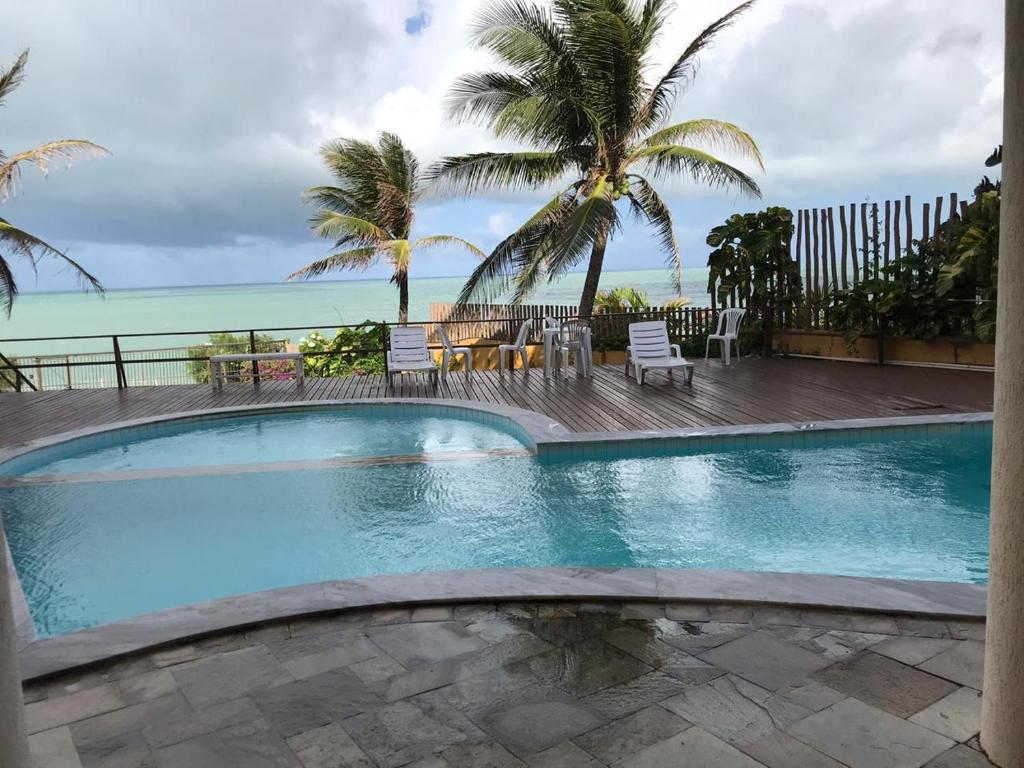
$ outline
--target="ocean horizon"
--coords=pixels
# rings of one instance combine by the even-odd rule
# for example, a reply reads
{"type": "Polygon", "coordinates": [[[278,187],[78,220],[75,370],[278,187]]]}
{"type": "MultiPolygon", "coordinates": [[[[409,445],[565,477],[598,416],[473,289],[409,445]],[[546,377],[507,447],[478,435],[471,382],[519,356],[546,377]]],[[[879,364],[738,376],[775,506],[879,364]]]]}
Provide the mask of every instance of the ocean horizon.
{"type": "MultiPolygon", "coordinates": [[[[111,351],[110,336],[132,334],[174,334],[121,338],[121,349],[131,350],[189,346],[204,342],[208,332],[268,328],[300,328],[280,335],[293,340],[314,329],[330,333],[334,327],[367,321],[397,321],[398,290],[385,278],[359,278],[344,280],[178,286],[112,289],[101,295],[77,291],[20,293],[10,318],[0,318],[0,353],[14,357],[111,351]],[[82,336],[101,335],[106,338],[11,342],[6,339],[82,336]]],[[[454,302],[465,282],[466,276],[410,278],[410,322],[428,322],[430,303],[454,302]]],[[[604,271],[600,287],[607,289],[629,285],[647,292],[654,305],[674,297],[668,269],[604,271]]],[[[577,304],[585,273],[569,273],[556,282],[545,285],[525,304],[577,304]]],[[[684,269],[684,294],[697,306],[708,306],[706,267],[684,269]]]]}

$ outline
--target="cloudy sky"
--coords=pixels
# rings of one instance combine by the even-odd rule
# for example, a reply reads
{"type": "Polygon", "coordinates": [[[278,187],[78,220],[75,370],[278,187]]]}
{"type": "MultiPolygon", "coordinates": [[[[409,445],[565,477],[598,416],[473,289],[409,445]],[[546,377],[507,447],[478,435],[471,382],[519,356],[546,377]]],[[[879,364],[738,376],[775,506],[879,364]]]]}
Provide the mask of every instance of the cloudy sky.
{"type": "MultiPolygon", "coordinates": [[[[480,5],[479,0],[176,0],[169,2],[122,0],[4,0],[0,61],[9,62],[25,47],[32,49],[26,81],[0,113],[0,146],[9,153],[55,138],[90,138],[113,152],[107,159],[85,158],[44,178],[29,169],[20,195],[3,205],[0,215],[57,245],[92,269],[110,287],[276,281],[328,249],[309,235],[301,190],[328,181],[315,154],[320,143],[337,136],[371,137],[379,130],[397,131],[425,163],[445,155],[496,147],[483,129],[449,124],[441,102],[455,75],[488,67],[487,56],[467,46],[467,27],[480,5]]],[[[1002,0],[761,0],[703,59],[699,79],[676,106],[678,118],[715,117],[739,123],[758,139],[766,159],[763,204],[824,205],[914,194],[969,193],[984,170],[983,161],[1001,139],[1002,0]]],[[[520,193],[461,201],[428,201],[418,210],[418,232],[460,234],[488,250],[544,196],[520,193]]],[[[729,214],[757,208],[752,201],[680,184],[668,190],[687,266],[704,265],[706,232],[729,214]]],[[[688,0],[681,2],[662,40],[660,68],[698,32],[739,0],[688,0]]],[[[647,232],[630,226],[609,251],[608,269],[656,267],[663,262],[647,232]]],[[[441,251],[418,256],[416,275],[465,275],[473,265],[469,256],[441,251]]],[[[69,276],[44,268],[37,281],[21,270],[24,290],[70,288],[69,276]]]]}

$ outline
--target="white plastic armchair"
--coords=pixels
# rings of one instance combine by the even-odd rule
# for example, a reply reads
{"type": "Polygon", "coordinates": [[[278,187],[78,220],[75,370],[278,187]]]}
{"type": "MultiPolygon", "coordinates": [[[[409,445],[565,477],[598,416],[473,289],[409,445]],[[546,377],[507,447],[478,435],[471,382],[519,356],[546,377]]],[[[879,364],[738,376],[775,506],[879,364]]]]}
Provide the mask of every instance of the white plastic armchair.
{"type": "Polygon", "coordinates": [[[692,384],[694,365],[682,357],[680,345],[676,344],[671,345],[665,321],[651,321],[630,324],[628,328],[630,344],[627,348],[625,374],[629,376],[631,367],[639,385],[643,385],[646,371],[653,368],[666,369],[670,377],[675,369],[680,368],[684,370],[687,384],[692,384]]]}
{"type": "Polygon", "coordinates": [[[432,385],[436,388],[438,381],[438,370],[433,357],[428,347],[426,331],[423,326],[399,326],[391,329],[387,356],[389,388],[394,386],[394,375],[401,373],[429,373],[432,385]]]}
{"type": "Polygon", "coordinates": [[[730,364],[732,344],[736,342],[737,352],[737,359],[739,359],[738,350],[738,329],[747,311],[742,308],[721,309],[716,333],[708,335],[706,349],[706,360],[709,356],[711,341],[720,341],[722,346],[722,356],[726,365],[730,364]]]}
{"type": "Polygon", "coordinates": [[[439,324],[435,326],[443,348],[441,369],[440,373],[442,381],[446,379],[450,363],[452,359],[459,355],[463,357],[464,370],[467,381],[470,377],[473,365],[472,358],[472,348],[465,346],[454,346],[443,325],[439,324]]]}
{"type": "Polygon", "coordinates": [[[528,319],[521,324],[514,343],[499,345],[499,373],[505,372],[506,364],[506,359],[509,354],[518,354],[522,362],[522,366],[525,372],[529,368],[528,355],[526,345],[532,321],[528,319]]]}

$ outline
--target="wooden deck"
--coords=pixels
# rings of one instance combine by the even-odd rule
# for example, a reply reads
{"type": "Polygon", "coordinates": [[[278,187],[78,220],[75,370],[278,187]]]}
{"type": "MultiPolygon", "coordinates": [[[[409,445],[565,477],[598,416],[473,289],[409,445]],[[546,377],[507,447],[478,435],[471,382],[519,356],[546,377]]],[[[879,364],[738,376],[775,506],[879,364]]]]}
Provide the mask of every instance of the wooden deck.
{"type": "Polygon", "coordinates": [[[506,374],[478,371],[468,384],[462,374],[454,374],[434,393],[424,380],[411,380],[389,393],[381,376],[309,379],[301,391],[290,381],[226,385],[220,392],[204,385],[16,393],[0,393],[0,445],[10,445],[60,432],[124,420],[177,412],[276,402],[385,397],[434,397],[506,404],[540,412],[579,432],[633,430],[985,411],[992,410],[993,378],[991,373],[832,362],[803,359],[749,359],[725,368],[719,361],[698,361],[692,387],[653,372],[644,388],[624,376],[621,367],[599,366],[592,379],[560,378],[545,380],[539,370],[506,374]]]}

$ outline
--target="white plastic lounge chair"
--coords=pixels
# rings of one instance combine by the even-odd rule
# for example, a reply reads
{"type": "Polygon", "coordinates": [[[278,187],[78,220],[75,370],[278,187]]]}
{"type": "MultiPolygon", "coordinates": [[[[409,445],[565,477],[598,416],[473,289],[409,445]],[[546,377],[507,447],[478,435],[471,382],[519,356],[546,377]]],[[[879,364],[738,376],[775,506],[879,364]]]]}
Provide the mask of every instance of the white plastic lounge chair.
{"type": "Polygon", "coordinates": [[[506,365],[506,359],[508,354],[518,354],[521,358],[524,371],[529,368],[528,356],[526,345],[532,321],[527,319],[521,325],[513,344],[505,344],[499,345],[499,373],[504,372],[506,365]]]}
{"type": "Polygon", "coordinates": [[[436,325],[437,332],[443,347],[442,362],[440,373],[442,382],[446,379],[451,360],[458,355],[462,355],[465,374],[467,381],[470,377],[473,365],[472,360],[472,348],[465,346],[454,346],[443,325],[436,325]]]}
{"type": "Polygon", "coordinates": [[[557,347],[560,368],[568,366],[569,354],[573,353],[579,356],[584,374],[589,374],[591,370],[590,347],[589,338],[590,326],[587,320],[574,319],[563,321],[560,326],[557,347]]]}
{"type": "Polygon", "coordinates": [[[682,368],[686,375],[686,384],[692,384],[694,365],[683,358],[679,344],[670,344],[666,321],[650,321],[630,324],[628,329],[630,344],[627,348],[625,375],[630,375],[631,366],[639,384],[643,385],[646,370],[656,368],[667,369],[670,376],[675,369],[682,368]]]}
{"type": "Polygon", "coordinates": [[[395,375],[399,373],[428,372],[430,376],[432,385],[436,388],[438,381],[438,370],[427,344],[426,330],[421,326],[399,326],[391,329],[387,357],[389,387],[393,387],[395,375]]]}
{"type": "Polygon", "coordinates": [[[732,345],[735,341],[737,349],[737,359],[739,359],[738,350],[738,329],[744,317],[746,310],[741,308],[722,309],[719,315],[717,332],[708,336],[706,348],[706,360],[709,356],[710,346],[711,341],[719,341],[722,345],[722,356],[726,365],[730,364],[731,351],[732,345]]]}

